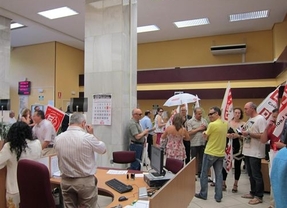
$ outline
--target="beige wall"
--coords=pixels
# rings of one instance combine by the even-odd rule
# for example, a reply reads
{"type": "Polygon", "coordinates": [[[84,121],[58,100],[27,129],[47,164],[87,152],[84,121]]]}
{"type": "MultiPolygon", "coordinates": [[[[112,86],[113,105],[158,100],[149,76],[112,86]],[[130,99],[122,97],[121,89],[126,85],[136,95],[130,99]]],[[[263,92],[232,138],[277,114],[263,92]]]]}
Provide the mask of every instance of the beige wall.
{"type": "Polygon", "coordinates": [[[53,100],[54,96],[55,60],[55,42],[48,43],[15,48],[11,52],[10,75],[10,89],[11,109],[18,113],[19,107],[18,84],[19,81],[24,81],[26,77],[31,83],[31,95],[28,96],[29,106],[36,103],[39,104],[47,104],[49,100],[53,100]],[[44,96],[44,100],[39,102],[39,95],[44,96]],[[43,93],[39,93],[37,89],[42,89],[45,91],[43,93]]]}
{"type": "Polygon", "coordinates": [[[249,33],[245,33],[226,35],[207,37],[185,39],[152,43],[140,44],[138,46],[138,69],[140,70],[144,69],[165,68],[170,68],[188,66],[212,65],[242,63],[242,55],[233,55],[213,56],[210,51],[210,47],[216,45],[225,45],[246,43],[247,47],[245,62],[264,62],[273,60],[273,34],[271,29],[267,31],[262,31],[249,33]]]}
{"type": "Polygon", "coordinates": [[[274,43],[274,59],[276,60],[280,55],[283,51],[287,45],[287,14],[285,20],[285,21],[281,23],[275,24],[273,29],[274,43]]]}
{"type": "Polygon", "coordinates": [[[84,74],[84,52],[69,46],[60,43],[52,42],[51,43],[47,43],[15,48],[11,51],[10,90],[11,108],[18,113],[19,107],[18,82],[27,78],[31,83],[31,95],[28,96],[28,106],[35,104],[47,105],[49,101],[54,101],[54,105],[58,108],[62,107],[65,112],[66,108],[66,104],[70,101],[71,97],[79,97],[79,74],[84,74]],[[37,89],[43,89],[44,93],[39,93],[37,89]],[[39,100],[39,96],[44,96],[44,100],[39,100]],[[58,97],[58,92],[61,92],[61,98],[58,97]],[[76,95],[72,95],[71,91],[74,91],[76,95]]]}
{"type": "Polygon", "coordinates": [[[67,102],[69,102],[71,97],[79,97],[79,90],[80,92],[79,83],[79,74],[84,74],[84,51],[65,45],[60,43],[56,43],[56,64],[55,69],[56,67],[55,92],[55,107],[60,108],[61,106],[63,110],[66,111],[67,102]],[[62,95],[59,98],[59,92],[62,95]],[[73,96],[72,92],[76,92],[73,96]]]}

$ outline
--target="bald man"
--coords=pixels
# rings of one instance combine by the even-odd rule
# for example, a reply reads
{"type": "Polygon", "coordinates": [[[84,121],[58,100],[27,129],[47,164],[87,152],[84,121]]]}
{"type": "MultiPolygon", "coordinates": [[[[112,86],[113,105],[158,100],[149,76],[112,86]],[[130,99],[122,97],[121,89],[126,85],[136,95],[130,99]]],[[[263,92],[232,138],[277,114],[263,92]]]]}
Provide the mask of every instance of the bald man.
{"type": "Polygon", "coordinates": [[[132,117],[128,123],[126,131],[126,135],[125,138],[127,138],[129,140],[130,144],[130,150],[136,152],[136,157],[138,160],[132,163],[130,168],[134,170],[140,170],[141,168],[140,162],[138,161],[141,161],[143,151],[145,140],[145,136],[148,134],[149,130],[147,129],[143,130],[139,122],[142,116],[142,110],[137,108],[132,110],[132,117]]]}
{"type": "Polygon", "coordinates": [[[250,188],[251,188],[250,192],[242,196],[242,198],[246,198],[250,199],[248,203],[252,205],[256,205],[257,204],[262,203],[263,199],[264,189],[264,184],[261,169],[261,159],[265,157],[265,144],[260,141],[261,136],[263,133],[267,125],[267,122],[263,116],[256,112],[257,106],[252,102],[247,102],[244,107],[244,112],[249,118],[244,127],[244,131],[242,131],[243,138],[243,154],[245,157],[245,162],[250,182],[250,188]]]}

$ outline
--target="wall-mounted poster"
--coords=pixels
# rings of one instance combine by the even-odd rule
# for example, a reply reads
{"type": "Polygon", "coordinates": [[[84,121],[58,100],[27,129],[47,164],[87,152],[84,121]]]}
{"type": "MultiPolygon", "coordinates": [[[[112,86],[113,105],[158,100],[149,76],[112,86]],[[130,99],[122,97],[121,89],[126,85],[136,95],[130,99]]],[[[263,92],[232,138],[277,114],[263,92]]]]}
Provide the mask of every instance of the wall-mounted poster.
{"type": "Polygon", "coordinates": [[[93,95],[93,107],[92,112],[93,110],[92,124],[95,125],[111,125],[111,112],[112,102],[112,98],[111,94],[95,94],[97,95],[93,95]]]}

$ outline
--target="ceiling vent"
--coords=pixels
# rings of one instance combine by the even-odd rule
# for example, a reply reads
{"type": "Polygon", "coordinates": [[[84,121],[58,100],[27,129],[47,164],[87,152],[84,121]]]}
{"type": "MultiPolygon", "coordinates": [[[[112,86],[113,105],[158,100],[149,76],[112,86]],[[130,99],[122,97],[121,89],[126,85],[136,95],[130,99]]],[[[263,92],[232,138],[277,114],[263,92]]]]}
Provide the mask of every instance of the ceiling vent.
{"type": "Polygon", "coordinates": [[[227,45],[215,46],[211,46],[210,50],[213,55],[218,55],[235,54],[245,54],[246,52],[246,44],[235,44],[233,45],[227,45]]]}

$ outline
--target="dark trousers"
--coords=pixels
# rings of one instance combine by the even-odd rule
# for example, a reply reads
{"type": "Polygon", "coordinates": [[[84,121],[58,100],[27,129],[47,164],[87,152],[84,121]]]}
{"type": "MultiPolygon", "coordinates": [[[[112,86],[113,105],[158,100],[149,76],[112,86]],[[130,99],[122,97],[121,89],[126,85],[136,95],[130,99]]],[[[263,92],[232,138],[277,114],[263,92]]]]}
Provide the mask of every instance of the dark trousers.
{"type": "MultiPolygon", "coordinates": [[[[239,180],[241,173],[241,167],[242,159],[240,160],[236,160],[235,158],[234,162],[234,166],[235,170],[234,178],[235,180],[239,180]]],[[[226,181],[227,175],[228,175],[225,169],[223,167],[222,171],[223,177],[223,181],[226,181]]]]}
{"type": "Polygon", "coordinates": [[[262,159],[253,157],[245,156],[245,161],[246,167],[248,174],[250,182],[251,189],[250,194],[257,197],[261,199],[263,198],[264,190],[264,184],[261,169],[261,160],[262,159]]]}
{"type": "Polygon", "coordinates": [[[139,170],[141,169],[141,165],[140,162],[142,159],[143,148],[143,144],[137,144],[131,143],[130,145],[130,149],[131,151],[135,151],[136,153],[136,159],[137,159],[136,161],[131,163],[131,169],[134,170],[139,170]]]}
{"type": "Polygon", "coordinates": [[[199,177],[201,173],[202,163],[202,162],[205,146],[201,145],[203,146],[192,146],[190,147],[191,157],[192,158],[196,157],[197,161],[197,171],[196,175],[197,173],[199,177]]]}
{"type": "Polygon", "coordinates": [[[186,156],[185,163],[187,164],[190,160],[190,141],[187,141],[183,140],[183,143],[185,147],[186,156]]]}
{"type": "Polygon", "coordinates": [[[148,154],[148,157],[151,161],[151,147],[153,144],[153,135],[149,134],[148,133],[147,140],[148,146],[147,150],[148,154]]]}

